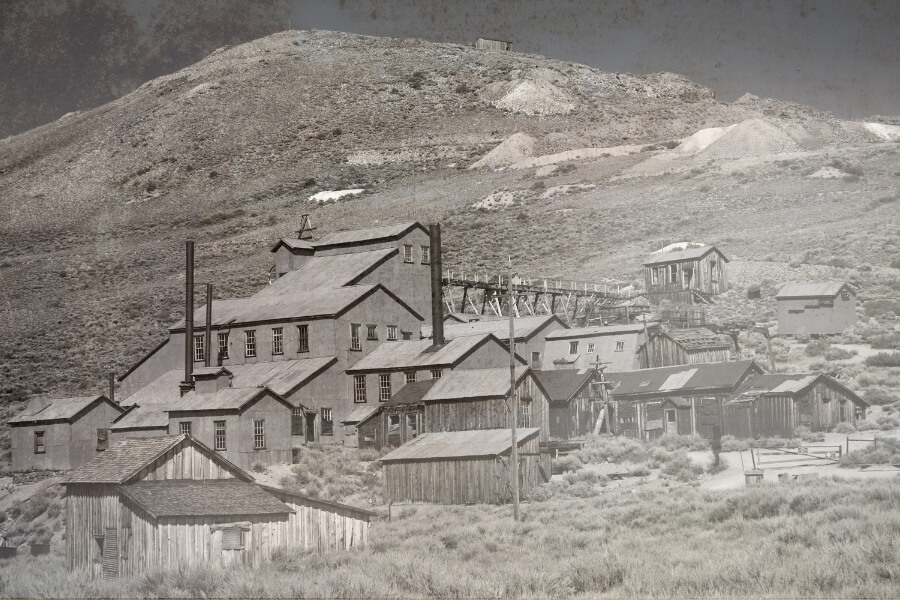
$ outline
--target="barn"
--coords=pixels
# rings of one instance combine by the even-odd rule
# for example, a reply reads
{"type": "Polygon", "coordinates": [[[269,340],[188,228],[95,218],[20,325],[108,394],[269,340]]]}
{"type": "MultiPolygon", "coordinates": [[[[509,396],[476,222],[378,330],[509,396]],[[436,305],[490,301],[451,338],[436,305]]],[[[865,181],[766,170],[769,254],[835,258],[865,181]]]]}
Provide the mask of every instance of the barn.
{"type": "Polygon", "coordinates": [[[554,440],[567,440],[575,438],[582,438],[587,435],[596,432],[595,428],[604,421],[603,399],[599,386],[599,374],[595,369],[577,370],[534,371],[534,378],[549,402],[549,439],[554,440]]]}
{"type": "Polygon", "coordinates": [[[699,301],[704,302],[706,296],[722,294],[728,289],[725,264],[730,260],[714,246],[681,243],[668,246],[661,251],[655,253],[644,263],[645,285],[649,302],[655,306],[666,300],[676,305],[689,305],[699,301]]]}
{"type": "Polygon", "coordinates": [[[854,327],[856,322],[855,291],[848,284],[839,282],[819,282],[815,283],[788,283],[781,287],[776,294],[776,303],[779,334],[788,335],[807,334],[822,335],[843,333],[846,329],[854,327]]]}
{"type": "Polygon", "coordinates": [[[730,360],[733,343],[726,337],[717,334],[706,328],[699,327],[683,329],[673,329],[651,337],[647,350],[649,362],[649,368],[691,364],[721,362],[726,362],[730,360]]]}
{"type": "Polygon", "coordinates": [[[790,437],[797,426],[805,426],[814,431],[827,430],[841,422],[852,423],[864,418],[869,404],[848,388],[830,376],[819,373],[815,374],[773,374],[757,375],[744,382],[725,403],[725,423],[724,432],[739,438],[750,438],[772,436],[790,437]]]}
{"type": "Polygon", "coordinates": [[[369,522],[375,513],[345,505],[309,499],[289,492],[260,486],[248,474],[187,435],[125,439],[115,444],[100,456],[69,474],[62,483],[66,489],[66,563],[69,570],[87,570],[95,577],[136,576],[154,567],[243,564],[257,566],[277,547],[295,547],[321,552],[363,546],[367,543],[369,522]]]}
{"type": "Polygon", "coordinates": [[[104,395],[52,399],[33,398],[22,412],[9,420],[11,435],[12,469],[16,471],[33,469],[52,470],[68,470],[85,464],[107,448],[110,424],[124,412],[122,408],[104,395]]]}
{"type": "MultiPolygon", "coordinates": [[[[381,458],[384,475],[384,501],[388,504],[399,502],[422,502],[442,504],[501,504],[512,500],[512,474],[510,468],[512,433],[510,429],[481,430],[427,433],[420,436],[381,458]]],[[[519,492],[526,497],[530,491],[549,480],[550,470],[549,454],[541,454],[539,447],[539,429],[525,428],[517,431],[517,443],[519,462],[519,492]]]]}

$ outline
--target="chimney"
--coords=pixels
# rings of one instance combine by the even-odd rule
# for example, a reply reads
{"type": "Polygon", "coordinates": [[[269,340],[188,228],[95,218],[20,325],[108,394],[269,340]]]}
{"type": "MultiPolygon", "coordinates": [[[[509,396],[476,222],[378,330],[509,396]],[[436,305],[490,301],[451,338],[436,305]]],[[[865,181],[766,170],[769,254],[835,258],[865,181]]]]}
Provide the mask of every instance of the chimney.
{"type": "Polygon", "coordinates": [[[224,368],[214,368],[210,369],[203,369],[194,375],[195,391],[198,394],[212,394],[226,388],[232,387],[232,373],[224,368]]]}
{"type": "Polygon", "coordinates": [[[110,371],[108,375],[109,387],[109,392],[108,396],[109,400],[115,403],[116,402],[115,395],[115,371],[110,371]]]}
{"type": "Polygon", "coordinates": [[[194,240],[186,240],[185,244],[186,252],[185,293],[185,338],[184,342],[185,356],[185,369],[184,380],[179,384],[182,397],[194,388],[192,375],[193,369],[193,315],[194,307],[193,290],[194,284],[193,280],[194,272],[194,240]]]}
{"type": "Polygon", "coordinates": [[[205,350],[204,357],[205,359],[204,366],[209,367],[211,363],[212,345],[212,294],[213,292],[212,283],[206,283],[206,304],[205,341],[205,350]]]}
{"type": "Polygon", "coordinates": [[[435,223],[429,225],[430,241],[431,294],[432,302],[432,349],[438,349],[445,344],[443,324],[442,289],[442,269],[440,224],[435,223]]]}

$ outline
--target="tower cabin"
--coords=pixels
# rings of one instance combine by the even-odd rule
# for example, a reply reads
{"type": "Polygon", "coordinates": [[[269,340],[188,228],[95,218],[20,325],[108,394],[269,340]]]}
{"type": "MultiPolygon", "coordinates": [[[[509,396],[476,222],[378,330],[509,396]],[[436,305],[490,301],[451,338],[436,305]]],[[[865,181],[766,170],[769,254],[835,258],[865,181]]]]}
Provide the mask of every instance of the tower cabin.
{"type": "Polygon", "coordinates": [[[710,246],[686,243],[680,243],[668,246],[657,252],[644,262],[645,285],[649,302],[655,306],[666,300],[676,305],[687,305],[705,301],[705,297],[724,293],[728,288],[725,264],[730,260],[714,246],[710,246]]]}

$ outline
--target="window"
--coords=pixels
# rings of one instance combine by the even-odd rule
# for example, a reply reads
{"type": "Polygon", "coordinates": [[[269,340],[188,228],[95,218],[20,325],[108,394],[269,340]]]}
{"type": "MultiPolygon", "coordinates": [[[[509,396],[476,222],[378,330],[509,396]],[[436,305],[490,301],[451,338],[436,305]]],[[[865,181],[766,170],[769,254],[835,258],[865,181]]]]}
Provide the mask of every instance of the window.
{"type": "Polygon", "coordinates": [[[265,419],[260,419],[258,420],[253,420],[254,449],[266,449],[265,428],[265,419]]]}
{"type": "Polygon", "coordinates": [[[522,402],[520,406],[521,418],[521,427],[531,427],[531,402],[522,402]]]}
{"type": "Polygon", "coordinates": [[[367,324],[367,340],[371,340],[378,341],[377,329],[377,325],[373,324],[367,324]]]}
{"type": "Polygon", "coordinates": [[[396,414],[388,414],[387,441],[388,445],[399,445],[401,441],[400,420],[400,415],[396,414]]]}
{"type": "Polygon", "coordinates": [[[388,372],[387,374],[379,374],[379,385],[380,395],[379,397],[380,401],[388,401],[391,397],[391,376],[388,372]]]}
{"type": "Polygon", "coordinates": [[[672,264],[668,266],[668,279],[669,283],[678,283],[678,264],[672,264]]]}
{"type": "Polygon", "coordinates": [[[367,401],[366,396],[366,379],[365,375],[354,375],[354,403],[364,403],[367,401]]]}
{"type": "Polygon", "coordinates": [[[245,332],[245,357],[256,357],[256,351],[255,330],[249,330],[245,332]]]}
{"type": "Polygon", "coordinates": [[[386,339],[389,341],[396,341],[398,338],[398,329],[397,325],[388,325],[386,329],[386,339]]]}
{"type": "Polygon", "coordinates": [[[291,436],[300,436],[305,435],[303,413],[303,407],[292,407],[291,420],[291,436]]]}
{"type": "Polygon", "coordinates": [[[410,439],[415,437],[419,434],[420,428],[421,415],[417,413],[406,413],[407,424],[407,428],[408,438],[410,439]]]}
{"type": "Polygon", "coordinates": [[[539,364],[541,355],[540,352],[532,352],[531,357],[532,365],[539,364]]]}
{"type": "Polygon", "coordinates": [[[179,423],[179,428],[181,434],[191,435],[191,425],[192,425],[190,421],[184,421],[179,423]]]}
{"type": "Polygon", "coordinates": [[[99,452],[104,451],[108,449],[108,429],[104,428],[97,428],[97,445],[96,450],[99,452]]]}
{"type": "Polygon", "coordinates": [[[309,337],[308,324],[302,324],[298,326],[298,353],[305,353],[309,352],[309,337]]]}
{"type": "Polygon", "coordinates": [[[788,312],[790,314],[802,314],[804,313],[804,309],[789,309],[788,312]]]}
{"type": "Polygon", "coordinates": [[[222,550],[242,550],[244,546],[243,536],[244,530],[241,528],[236,526],[222,529],[222,550]]]}
{"type": "Polygon", "coordinates": [[[841,296],[842,300],[846,300],[845,301],[850,299],[850,291],[845,289],[841,291],[841,296]]]}
{"type": "Polygon", "coordinates": [[[321,435],[333,436],[334,428],[331,408],[320,408],[321,420],[321,435]]]}
{"type": "Polygon", "coordinates": [[[193,340],[194,358],[194,362],[201,362],[205,360],[205,335],[195,335],[193,340]]]}
{"type": "Polygon", "coordinates": [[[229,333],[218,333],[218,355],[219,359],[229,359],[229,354],[228,352],[229,348],[229,333]]]}
{"type": "Polygon", "coordinates": [[[588,343],[587,346],[587,353],[594,353],[595,349],[595,344],[593,343],[588,343]]]}
{"type": "Polygon", "coordinates": [[[405,373],[405,383],[409,384],[410,383],[415,383],[416,381],[416,372],[414,371],[409,371],[405,373]]]}
{"type": "Polygon", "coordinates": [[[615,350],[616,352],[620,352],[624,351],[624,341],[617,341],[616,344],[615,350]]]}
{"type": "Polygon", "coordinates": [[[413,263],[413,246],[405,243],[404,248],[404,263],[413,263]]]}
{"type": "Polygon", "coordinates": [[[217,451],[226,451],[226,421],[222,420],[216,420],[214,423],[214,449],[217,451]]]}
{"type": "Polygon", "coordinates": [[[407,331],[401,331],[402,339],[405,341],[411,340],[411,332],[407,331]]]}
{"type": "Polygon", "coordinates": [[[272,344],[273,342],[272,351],[273,355],[283,355],[283,327],[272,328],[272,344]]]}
{"type": "Polygon", "coordinates": [[[430,264],[430,247],[424,244],[421,248],[421,264],[430,264]]]}
{"type": "Polygon", "coordinates": [[[440,379],[442,376],[442,370],[440,369],[432,369],[431,371],[432,379],[440,379]]]}
{"type": "Polygon", "coordinates": [[[350,349],[355,351],[361,350],[360,339],[360,324],[352,323],[351,326],[351,340],[350,349]]]}
{"type": "Polygon", "coordinates": [[[569,344],[569,354],[577,354],[578,350],[578,341],[571,341],[569,344]]]}
{"type": "Polygon", "coordinates": [[[34,454],[41,454],[45,453],[45,431],[34,431],[34,454]]]}
{"type": "Polygon", "coordinates": [[[659,267],[650,267],[651,281],[651,285],[659,285],[659,267]]]}

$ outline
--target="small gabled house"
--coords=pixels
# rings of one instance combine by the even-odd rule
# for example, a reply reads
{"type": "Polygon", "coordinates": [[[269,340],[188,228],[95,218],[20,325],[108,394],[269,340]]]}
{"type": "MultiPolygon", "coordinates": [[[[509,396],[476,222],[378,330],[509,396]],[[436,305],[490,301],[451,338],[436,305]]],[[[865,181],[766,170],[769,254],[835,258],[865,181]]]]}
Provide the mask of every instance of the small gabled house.
{"type": "Polygon", "coordinates": [[[689,305],[706,296],[722,294],[728,290],[726,264],[730,259],[714,246],[681,243],[667,247],[648,258],[644,263],[645,284],[650,304],[655,306],[666,300],[678,305],[689,305]]]}
{"type": "Polygon", "coordinates": [[[46,470],[66,470],[79,467],[107,449],[109,442],[109,428],[114,420],[123,413],[124,409],[103,395],[50,399],[36,397],[31,400],[22,412],[9,420],[12,458],[12,469],[16,471],[35,469],[46,470]]]}
{"type": "MultiPolygon", "coordinates": [[[[513,445],[510,428],[481,430],[425,433],[381,458],[384,475],[384,501],[388,504],[396,502],[423,502],[441,504],[505,503],[512,500],[512,486],[514,474],[510,467],[510,457],[513,445]]],[[[526,427],[517,431],[517,445],[519,461],[518,477],[520,493],[525,498],[534,489],[550,479],[550,455],[539,451],[539,429],[526,427]]]]}
{"type": "Polygon", "coordinates": [[[838,334],[855,326],[856,320],[855,298],[856,293],[849,284],[838,282],[818,282],[814,283],[787,283],[776,292],[776,303],[779,334],[792,335],[803,333],[817,335],[838,334]]]}
{"type": "Polygon", "coordinates": [[[287,491],[259,486],[247,473],[187,435],[124,439],[93,460],[68,474],[62,483],[66,490],[66,565],[69,570],[85,570],[95,577],[137,576],[150,569],[180,566],[244,564],[256,567],[278,547],[304,548],[321,552],[363,546],[367,542],[369,521],[375,514],[362,509],[305,498],[287,491]]]}
{"type": "Polygon", "coordinates": [[[715,333],[706,328],[699,327],[683,329],[672,329],[656,335],[651,335],[647,348],[650,368],[691,364],[719,362],[726,362],[730,360],[733,343],[729,338],[715,333]]]}
{"type": "Polygon", "coordinates": [[[814,431],[826,430],[840,423],[853,423],[864,418],[869,404],[850,389],[828,375],[818,374],[767,374],[750,377],[735,391],[725,403],[725,422],[724,433],[740,438],[780,436],[789,438],[796,427],[805,426],[814,431]]]}
{"type": "Polygon", "coordinates": [[[651,440],[665,434],[699,434],[706,438],[712,438],[714,427],[724,428],[724,403],[745,380],[752,375],[764,373],[753,360],[731,362],[698,364],[647,369],[621,373],[608,373],[607,377],[611,383],[610,396],[611,421],[615,434],[651,440]]]}
{"type": "Polygon", "coordinates": [[[604,366],[609,370],[619,372],[639,369],[648,367],[646,347],[648,331],[652,334],[656,329],[656,325],[632,324],[628,325],[594,326],[559,330],[548,335],[545,341],[543,366],[542,370],[582,370],[604,366]]]}
{"type": "Polygon", "coordinates": [[[569,369],[550,371],[532,371],[536,382],[549,404],[549,440],[566,440],[583,437],[592,433],[599,433],[597,425],[601,425],[605,417],[602,394],[599,385],[599,373],[592,368],[578,371],[569,369]]]}
{"type": "Polygon", "coordinates": [[[402,387],[387,401],[377,406],[361,408],[355,417],[358,432],[357,445],[361,448],[369,447],[379,449],[385,446],[399,446],[415,438],[424,431],[424,415],[425,411],[424,396],[439,380],[430,379],[408,383],[402,387]]]}

